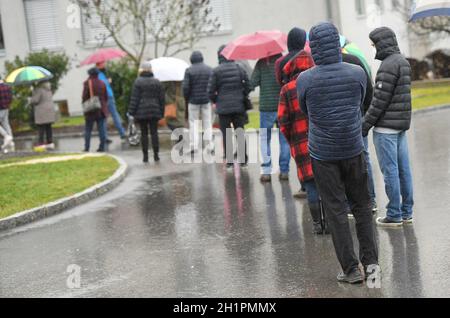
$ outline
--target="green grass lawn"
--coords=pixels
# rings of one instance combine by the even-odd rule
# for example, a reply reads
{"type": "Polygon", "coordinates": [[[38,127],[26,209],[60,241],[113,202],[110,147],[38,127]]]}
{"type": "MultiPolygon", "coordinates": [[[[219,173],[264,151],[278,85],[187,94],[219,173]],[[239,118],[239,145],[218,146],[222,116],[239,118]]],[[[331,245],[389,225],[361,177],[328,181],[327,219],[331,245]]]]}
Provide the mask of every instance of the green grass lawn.
{"type": "MultiPolygon", "coordinates": [[[[84,116],[75,116],[73,117],[63,117],[53,125],[53,128],[60,128],[73,127],[84,126],[85,122],[84,116]]],[[[17,132],[27,132],[32,130],[32,129],[29,125],[25,124],[17,129],[17,132]]]]}
{"type": "Polygon", "coordinates": [[[48,158],[58,156],[58,157],[72,155],[76,155],[67,153],[62,155],[60,154],[54,153],[52,154],[43,154],[39,155],[39,154],[22,157],[7,159],[1,159],[0,162],[0,168],[2,165],[6,165],[10,164],[23,162],[31,160],[48,158]]]}
{"type": "Polygon", "coordinates": [[[422,109],[434,106],[445,105],[450,105],[450,86],[447,82],[447,84],[438,85],[430,87],[425,87],[413,88],[412,94],[413,96],[413,109],[416,110],[422,109]]]}
{"type": "Polygon", "coordinates": [[[64,162],[31,165],[27,166],[14,166],[6,168],[0,168],[0,177],[2,186],[0,188],[0,219],[7,217],[19,212],[43,205],[74,194],[81,192],[95,185],[104,181],[114,174],[120,164],[114,159],[108,156],[89,158],[64,162]]]}

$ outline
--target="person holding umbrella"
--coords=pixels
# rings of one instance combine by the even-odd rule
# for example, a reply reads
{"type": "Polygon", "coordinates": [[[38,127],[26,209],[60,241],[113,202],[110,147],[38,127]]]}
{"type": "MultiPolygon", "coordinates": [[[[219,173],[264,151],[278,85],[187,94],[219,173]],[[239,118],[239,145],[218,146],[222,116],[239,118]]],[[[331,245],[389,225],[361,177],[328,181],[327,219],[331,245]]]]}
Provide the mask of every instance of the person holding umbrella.
{"type": "Polygon", "coordinates": [[[39,136],[37,148],[43,148],[51,150],[55,148],[53,141],[53,135],[52,126],[56,120],[56,114],[53,99],[53,95],[50,81],[44,81],[37,84],[33,91],[32,98],[31,96],[30,104],[33,108],[34,116],[34,122],[36,125],[38,130],[39,136]]]}
{"type": "MultiPolygon", "coordinates": [[[[108,110],[112,117],[114,122],[114,124],[119,133],[121,140],[125,140],[126,136],[126,132],[122,124],[122,120],[119,113],[118,113],[115,99],[114,92],[112,88],[110,79],[106,75],[106,62],[99,62],[95,64],[99,71],[98,78],[104,83],[107,89],[108,97],[108,110]]],[[[108,138],[108,133],[107,124],[105,124],[105,135],[108,143],[112,142],[108,138]]]]}
{"type": "Polygon", "coordinates": [[[8,147],[13,146],[13,136],[11,128],[9,122],[9,109],[12,102],[13,97],[11,88],[2,81],[4,80],[0,80],[0,134],[3,138],[3,144],[1,147],[1,151],[7,151],[8,147]]]}
{"type": "MultiPolygon", "coordinates": [[[[216,104],[216,112],[219,116],[220,128],[223,138],[223,146],[226,159],[226,167],[231,169],[234,165],[234,161],[233,140],[227,135],[227,131],[232,128],[243,130],[248,117],[246,113],[245,100],[250,92],[250,85],[247,73],[236,63],[232,60],[227,59],[222,53],[225,47],[225,44],[219,48],[218,52],[219,66],[214,69],[208,85],[208,91],[210,100],[212,104],[216,104]]],[[[242,168],[247,167],[248,159],[246,146],[244,140],[243,146],[240,142],[238,145],[238,157],[242,168]]]]}
{"type": "MultiPolygon", "coordinates": [[[[276,79],[275,72],[275,63],[281,56],[281,54],[277,54],[259,60],[252,75],[251,84],[252,91],[260,86],[260,104],[259,108],[260,114],[260,129],[261,149],[263,161],[262,168],[261,182],[272,182],[272,170],[271,145],[272,130],[274,126],[279,126],[277,119],[278,105],[281,87],[276,79]]],[[[280,161],[280,173],[279,180],[284,181],[289,180],[289,167],[291,158],[289,145],[284,137],[280,132],[279,136],[280,152],[279,163],[280,161]]]]}
{"type": "Polygon", "coordinates": [[[106,152],[106,138],[105,131],[106,119],[108,115],[108,95],[106,85],[99,78],[99,70],[96,68],[92,68],[88,71],[89,77],[84,83],[83,87],[82,102],[84,103],[94,97],[98,97],[101,105],[100,109],[85,113],[85,145],[84,152],[90,152],[91,136],[94,124],[97,124],[100,140],[100,145],[97,152],[106,152]]]}

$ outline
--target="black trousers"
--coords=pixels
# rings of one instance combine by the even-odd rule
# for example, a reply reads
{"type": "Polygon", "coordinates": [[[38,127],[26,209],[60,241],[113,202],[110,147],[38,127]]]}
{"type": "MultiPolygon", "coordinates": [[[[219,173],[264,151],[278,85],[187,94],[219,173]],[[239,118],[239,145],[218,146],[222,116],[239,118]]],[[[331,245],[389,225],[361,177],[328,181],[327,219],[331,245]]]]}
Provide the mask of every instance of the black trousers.
{"type": "Polygon", "coordinates": [[[142,136],[141,140],[142,148],[144,155],[148,155],[149,147],[149,130],[150,132],[152,142],[152,146],[154,154],[158,154],[159,152],[159,143],[158,128],[158,124],[159,120],[157,119],[150,119],[146,120],[139,120],[141,131],[142,136]]]}
{"type": "Polygon", "coordinates": [[[41,125],[37,125],[39,137],[39,144],[41,145],[45,143],[48,144],[52,144],[53,142],[52,124],[43,124],[41,125]]]}
{"type": "Polygon", "coordinates": [[[248,157],[244,129],[245,123],[246,125],[247,118],[245,113],[236,113],[238,114],[220,115],[219,116],[220,129],[222,133],[223,139],[224,154],[225,154],[227,163],[233,163],[234,159],[233,138],[228,138],[233,135],[227,136],[227,129],[230,133],[232,125],[234,129],[241,129],[240,132],[242,133],[237,133],[238,147],[238,159],[240,163],[248,163],[248,157]]]}
{"type": "Polygon", "coordinates": [[[351,208],[356,221],[356,227],[360,250],[359,257],[361,262],[365,267],[374,264],[378,264],[378,252],[376,244],[373,218],[371,208],[371,200],[368,187],[368,173],[367,164],[363,154],[351,159],[331,162],[312,160],[313,168],[316,184],[318,188],[329,224],[337,256],[344,272],[347,274],[358,268],[359,261],[355,254],[353,242],[348,217],[348,205],[347,197],[353,203],[351,208]]]}

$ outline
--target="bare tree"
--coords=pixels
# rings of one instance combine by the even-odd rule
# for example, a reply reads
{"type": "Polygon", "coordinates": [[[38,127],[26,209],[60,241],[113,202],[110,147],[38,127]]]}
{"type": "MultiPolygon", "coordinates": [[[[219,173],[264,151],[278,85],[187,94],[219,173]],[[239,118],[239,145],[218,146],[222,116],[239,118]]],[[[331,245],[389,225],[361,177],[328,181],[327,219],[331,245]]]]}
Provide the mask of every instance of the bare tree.
{"type": "MultiPolygon", "coordinates": [[[[450,17],[446,16],[435,16],[421,19],[409,23],[409,27],[412,32],[419,36],[428,35],[432,33],[446,36],[450,36],[450,17]]],[[[409,21],[411,16],[411,11],[413,4],[413,0],[393,0],[393,6],[394,10],[400,14],[407,21],[409,21]]]]}
{"type": "Polygon", "coordinates": [[[97,21],[107,30],[106,34],[99,35],[98,42],[99,46],[103,46],[106,40],[112,39],[118,47],[127,53],[138,67],[152,42],[153,48],[153,57],[166,56],[173,56],[183,51],[191,49],[201,38],[217,31],[220,27],[218,18],[214,18],[210,0],[76,0],[72,0],[80,6],[83,17],[87,23],[97,21]]]}

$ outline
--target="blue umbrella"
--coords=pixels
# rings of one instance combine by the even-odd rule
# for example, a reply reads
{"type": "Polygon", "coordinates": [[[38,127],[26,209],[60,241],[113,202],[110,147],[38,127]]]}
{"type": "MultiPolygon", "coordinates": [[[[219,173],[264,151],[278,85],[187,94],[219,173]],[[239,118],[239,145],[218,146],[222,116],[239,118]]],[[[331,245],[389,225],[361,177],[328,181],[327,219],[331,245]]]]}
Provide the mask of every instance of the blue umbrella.
{"type": "Polygon", "coordinates": [[[420,19],[436,16],[450,16],[450,0],[416,0],[413,6],[412,11],[412,15],[410,20],[411,22],[420,19]]]}

